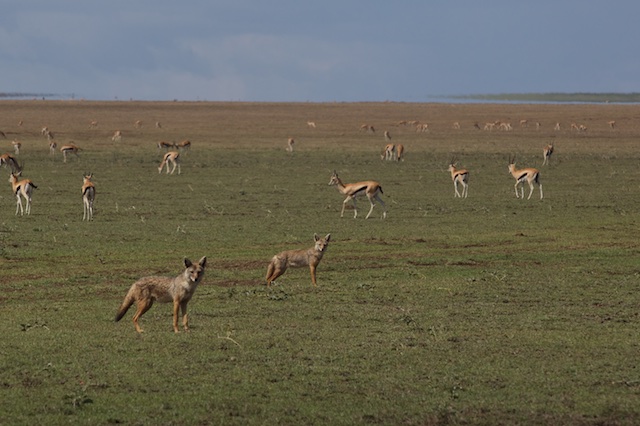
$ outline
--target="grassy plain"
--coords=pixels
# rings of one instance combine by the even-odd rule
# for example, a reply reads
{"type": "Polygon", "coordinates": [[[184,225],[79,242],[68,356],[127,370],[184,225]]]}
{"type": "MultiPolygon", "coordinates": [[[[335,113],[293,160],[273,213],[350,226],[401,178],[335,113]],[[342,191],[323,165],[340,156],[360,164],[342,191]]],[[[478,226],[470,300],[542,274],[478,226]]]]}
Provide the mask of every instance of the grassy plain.
{"type": "Polygon", "coordinates": [[[638,247],[640,198],[640,105],[543,105],[358,103],[350,104],[293,104],[4,101],[0,103],[3,152],[10,151],[10,139],[21,140],[24,175],[37,184],[31,217],[17,217],[9,182],[0,194],[0,335],[0,424],[408,424],[588,424],[628,425],[640,423],[640,268],[638,247]],[[130,313],[118,324],[112,320],[131,282],[146,274],[177,275],[185,256],[195,260],[208,255],[209,269],[190,306],[192,332],[173,334],[169,305],[156,305],[141,319],[145,334],[136,335],[130,313]],[[318,270],[318,288],[312,288],[307,270],[290,270],[269,290],[262,282],[269,258],[279,250],[310,247],[315,233],[332,233],[332,242],[318,270]],[[367,200],[360,200],[361,218],[339,217],[342,197],[327,183],[334,168],[345,181],[380,180],[390,213],[383,222],[379,206],[365,222],[367,200]],[[516,200],[507,166],[507,156],[516,153],[519,167],[540,167],[545,199],[516,200]],[[183,156],[181,176],[156,173],[161,154],[155,143],[191,139],[194,148],[183,156]],[[94,172],[97,189],[95,221],[83,223],[80,190],[83,172],[94,172]],[[471,172],[469,199],[455,199],[447,165],[452,155],[471,172]],[[60,153],[52,158],[40,129],[47,125],[60,145],[73,140],[83,151],[64,165],[60,153]],[[396,163],[380,161],[384,129],[406,147],[406,162],[396,163]],[[509,132],[476,130],[472,124],[508,120],[515,128],[509,132]],[[541,168],[543,146],[552,141],[557,149],[550,166],[541,168]],[[405,119],[429,123],[430,131],[422,134],[397,123],[405,119]],[[569,131],[571,121],[589,127],[583,134],[569,131]],[[288,136],[296,138],[295,153],[284,152],[288,136]],[[375,135],[359,131],[363,122],[376,127],[375,135]],[[116,128],[124,133],[121,143],[109,139],[116,128]],[[606,123],[616,119],[614,131],[606,123]]]}

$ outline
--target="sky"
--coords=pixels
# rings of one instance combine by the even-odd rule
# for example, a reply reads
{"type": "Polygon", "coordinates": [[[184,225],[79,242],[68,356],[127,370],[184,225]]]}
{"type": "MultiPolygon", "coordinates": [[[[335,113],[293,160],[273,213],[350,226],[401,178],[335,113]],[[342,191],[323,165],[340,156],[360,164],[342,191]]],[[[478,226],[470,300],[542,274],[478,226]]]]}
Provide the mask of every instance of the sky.
{"type": "Polygon", "coordinates": [[[428,102],[437,97],[480,94],[565,92],[616,93],[640,92],[640,3],[636,0],[604,1],[582,0],[459,0],[357,0],[108,0],[4,0],[0,17],[0,93],[56,94],[77,99],[106,100],[179,100],[285,102],[348,102],[371,101],[428,102]]]}

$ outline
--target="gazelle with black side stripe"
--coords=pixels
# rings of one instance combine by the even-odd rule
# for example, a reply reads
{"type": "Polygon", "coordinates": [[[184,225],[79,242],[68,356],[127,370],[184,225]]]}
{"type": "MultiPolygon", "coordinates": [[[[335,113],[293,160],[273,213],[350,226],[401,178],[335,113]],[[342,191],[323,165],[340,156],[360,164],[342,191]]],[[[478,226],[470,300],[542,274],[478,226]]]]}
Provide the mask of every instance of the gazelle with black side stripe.
{"type": "Polygon", "coordinates": [[[356,197],[362,194],[366,195],[371,205],[371,207],[366,217],[367,220],[372,213],[375,206],[376,199],[383,207],[383,214],[382,218],[386,218],[387,213],[385,204],[380,197],[383,192],[380,184],[375,181],[366,181],[355,183],[344,184],[338,176],[337,172],[335,170],[331,177],[329,184],[331,186],[335,185],[341,194],[346,196],[342,206],[341,217],[343,217],[346,204],[350,201],[352,201],[354,210],[354,219],[357,215],[356,197]]]}
{"type": "Polygon", "coordinates": [[[548,144],[543,150],[543,166],[549,164],[549,160],[554,151],[554,147],[553,144],[548,144]]]}
{"type": "Polygon", "coordinates": [[[381,153],[381,159],[383,160],[392,161],[396,159],[397,158],[397,154],[396,147],[394,144],[387,144],[383,149],[381,153]]]}
{"type": "Polygon", "coordinates": [[[467,198],[468,194],[468,188],[469,172],[465,169],[458,169],[455,167],[456,159],[452,157],[448,170],[451,174],[452,179],[454,184],[455,197],[467,198]],[[458,190],[458,184],[462,184],[462,194],[458,190]]]}
{"type": "Polygon", "coordinates": [[[18,180],[18,177],[21,176],[21,171],[10,174],[9,181],[11,183],[13,192],[16,197],[17,202],[16,206],[16,216],[19,210],[22,216],[25,212],[30,216],[33,189],[38,187],[29,179],[18,180]],[[26,208],[23,209],[21,198],[22,196],[26,202],[26,208]]]}
{"type": "Polygon", "coordinates": [[[166,174],[173,174],[177,167],[178,170],[178,174],[181,174],[180,159],[180,153],[177,151],[170,151],[163,155],[163,159],[158,169],[158,173],[161,173],[164,167],[166,166],[166,174]],[[172,164],[171,172],[169,172],[170,164],[172,164]]]}
{"type": "Polygon", "coordinates": [[[509,159],[508,169],[510,173],[516,180],[514,187],[517,198],[524,198],[524,182],[526,181],[531,189],[527,199],[530,199],[534,189],[534,183],[538,185],[540,193],[540,199],[543,198],[542,184],[540,182],[540,174],[538,170],[534,168],[527,168],[519,170],[515,168],[515,156],[509,159]],[[519,195],[518,188],[521,185],[521,192],[519,195]]]}
{"type": "Polygon", "coordinates": [[[89,221],[93,219],[93,205],[95,198],[95,186],[92,181],[93,173],[83,174],[82,196],[84,209],[83,214],[83,221],[85,220],[89,221]]]}
{"type": "Polygon", "coordinates": [[[60,151],[61,151],[63,155],[63,160],[65,164],[67,161],[67,155],[70,154],[74,154],[78,157],[80,157],[78,153],[80,149],[79,147],[72,143],[69,143],[62,146],[61,145],[60,151]]]}

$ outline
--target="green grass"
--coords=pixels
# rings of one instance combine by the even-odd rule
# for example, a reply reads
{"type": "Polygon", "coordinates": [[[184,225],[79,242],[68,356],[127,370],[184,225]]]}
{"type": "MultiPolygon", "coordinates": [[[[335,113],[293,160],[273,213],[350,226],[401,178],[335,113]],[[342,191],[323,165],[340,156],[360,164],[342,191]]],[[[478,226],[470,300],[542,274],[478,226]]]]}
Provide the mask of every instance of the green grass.
{"type": "MultiPolygon", "coordinates": [[[[448,130],[451,120],[473,121],[498,107],[466,106],[452,113],[447,106],[397,105],[261,105],[14,102],[2,105],[8,124],[29,113],[31,128],[11,130],[23,142],[25,174],[37,184],[31,217],[17,217],[8,181],[0,196],[0,299],[2,344],[0,348],[0,424],[612,424],[636,424],[640,419],[640,375],[636,365],[640,346],[638,237],[639,181],[635,129],[607,132],[605,124],[584,136],[516,130],[511,134],[448,130]],[[206,276],[189,306],[191,333],[172,333],[170,306],[157,304],[140,321],[146,333],[137,336],[129,314],[118,324],[112,320],[130,284],[142,275],[178,275],[184,256],[197,260],[205,254],[209,261],[206,276]],[[269,258],[280,250],[311,247],[314,233],[333,235],[318,272],[318,288],[312,288],[308,270],[291,269],[269,290],[263,281],[269,258]],[[416,135],[409,129],[392,128],[393,139],[407,146],[407,160],[400,164],[379,161],[383,138],[358,133],[359,122],[389,123],[423,113],[425,108],[435,117],[429,136],[416,135]],[[345,182],[375,178],[382,183],[389,213],[383,221],[379,205],[369,221],[364,219],[369,203],[360,199],[361,217],[354,220],[350,209],[339,219],[342,197],[328,182],[334,168],[345,182]],[[542,146],[552,137],[558,148],[550,167],[541,168],[546,199],[516,200],[506,162],[507,154],[518,153],[518,166],[540,166],[542,146]],[[181,176],[157,175],[157,140],[190,138],[195,146],[183,159],[181,176]],[[73,139],[84,149],[79,159],[50,158],[37,129],[43,115],[61,128],[61,141],[73,139]],[[446,167],[453,151],[472,175],[468,200],[455,199],[446,167]],[[97,190],[95,221],[82,223],[81,173],[93,171],[97,190]],[[148,125],[140,131],[129,130],[120,146],[107,139],[113,128],[128,126],[141,115],[148,125]],[[283,152],[289,128],[295,128],[298,148],[292,156],[283,152]],[[101,120],[99,134],[92,134],[84,123],[95,116],[101,120]],[[319,122],[316,134],[303,126],[309,116],[319,122]],[[163,135],[149,124],[158,116],[163,123],[163,135]]],[[[558,113],[605,123],[610,114],[581,106],[537,112],[550,122],[558,113]]],[[[508,106],[503,115],[532,114],[528,106],[508,106]]],[[[637,110],[618,107],[617,114],[636,116],[637,110]]]]}

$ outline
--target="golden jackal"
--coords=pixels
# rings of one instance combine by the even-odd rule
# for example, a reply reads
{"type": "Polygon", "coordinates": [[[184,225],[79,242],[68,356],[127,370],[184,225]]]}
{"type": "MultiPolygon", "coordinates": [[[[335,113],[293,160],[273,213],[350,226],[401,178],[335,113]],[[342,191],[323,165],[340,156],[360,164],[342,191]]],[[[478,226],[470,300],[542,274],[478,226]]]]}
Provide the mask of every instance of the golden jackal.
{"type": "Polygon", "coordinates": [[[178,325],[178,315],[181,308],[184,330],[188,331],[187,305],[193,295],[205,272],[206,257],[202,257],[197,264],[193,264],[188,258],[184,259],[185,270],[175,278],[155,276],[144,277],[134,283],[129,290],[115,318],[116,323],[123,317],[134,302],[138,305],[133,320],[137,332],[142,334],[142,330],[138,322],[139,318],[152,307],[154,301],[165,303],[173,302],[173,328],[175,333],[179,332],[178,325]]]}
{"type": "Polygon", "coordinates": [[[267,285],[268,286],[286,271],[287,267],[300,267],[308,265],[310,269],[312,284],[316,287],[316,268],[320,262],[328,246],[330,239],[330,234],[327,234],[324,238],[320,238],[317,234],[314,234],[315,246],[309,249],[295,250],[284,251],[274,256],[269,264],[266,277],[267,285]]]}

